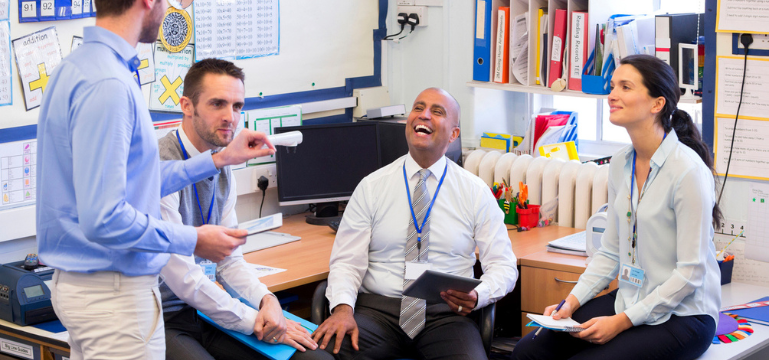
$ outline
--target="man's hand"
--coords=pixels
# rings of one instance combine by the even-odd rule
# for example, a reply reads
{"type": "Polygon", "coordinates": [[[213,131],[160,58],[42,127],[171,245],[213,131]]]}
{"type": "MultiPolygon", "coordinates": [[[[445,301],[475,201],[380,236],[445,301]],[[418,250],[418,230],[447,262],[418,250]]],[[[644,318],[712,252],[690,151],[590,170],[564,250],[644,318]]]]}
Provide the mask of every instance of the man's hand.
{"type": "MultiPolygon", "coordinates": [[[[567,297],[564,304],[561,309],[556,312],[556,314],[552,315],[553,319],[558,320],[568,318],[570,318],[572,315],[580,306],[578,299],[573,295],[569,294],[567,297]]],[[[544,310],[543,315],[550,316],[557,307],[557,304],[549,306],[544,310]]]]}
{"type": "Polygon", "coordinates": [[[320,325],[312,335],[313,339],[316,343],[320,343],[320,348],[325,349],[332,336],[336,335],[336,340],[333,352],[335,355],[340,351],[342,342],[345,334],[350,334],[352,345],[355,350],[359,350],[358,343],[358,336],[359,332],[356,321],[354,320],[352,307],[345,304],[340,304],[334,308],[333,314],[320,325]],[[322,343],[318,340],[323,339],[322,343]]]}
{"type": "Polygon", "coordinates": [[[247,129],[243,129],[226,148],[212,156],[216,168],[220,169],[225,166],[230,165],[234,165],[243,163],[251,159],[258,157],[271,155],[275,153],[275,148],[270,142],[265,133],[255,131],[247,129]]]}
{"type": "Polygon", "coordinates": [[[477,291],[473,290],[467,293],[455,290],[449,290],[440,294],[443,300],[449,305],[450,309],[459,315],[464,316],[468,315],[477,305],[478,297],[477,291]]]}
{"type": "Polygon", "coordinates": [[[293,347],[301,352],[305,352],[307,348],[314,350],[318,347],[317,343],[311,338],[311,333],[300,324],[292,320],[287,320],[287,332],[282,343],[293,347]]]}
{"type": "Polygon", "coordinates": [[[621,313],[613,316],[604,316],[591,319],[579,326],[587,329],[583,331],[571,333],[572,336],[588,341],[594,344],[605,344],[611,340],[620,333],[632,327],[632,323],[625,313],[621,313]]]}
{"type": "Polygon", "coordinates": [[[236,248],[246,242],[247,231],[243,229],[231,229],[220,226],[212,225],[204,225],[196,228],[198,236],[196,246],[194,252],[197,256],[216,262],[220,261],[231,254],[236,248]]]}
{"type": "Polygon", "coordinates": [[[257,316],[254,331],[258,339],[264,341],[272,343],[279,343],[284,342],[287,328],[286,321],[278,300],[274,295],[265,295],[262,299],[257,316]]]}

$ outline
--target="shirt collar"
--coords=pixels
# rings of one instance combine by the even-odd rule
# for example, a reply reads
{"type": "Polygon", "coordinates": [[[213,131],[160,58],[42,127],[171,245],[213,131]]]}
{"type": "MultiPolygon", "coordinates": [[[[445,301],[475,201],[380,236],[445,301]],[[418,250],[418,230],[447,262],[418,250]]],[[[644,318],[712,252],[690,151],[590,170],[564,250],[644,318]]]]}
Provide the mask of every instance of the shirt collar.
{"type": "Polygon", "coordinates": [[[136,49],[130,45],[127,41],[116,34],[108,30],[98,26],[90,26],[83,29],[84,43],[96,42],[104,44],[113,50],[124,62],[129,68],[133,72],[137,71],[140,63],[136,49]]]}
{"type": "MultiPolygon", "coordinates": [[[[416,162],[413,158],[410,153],[406,156],[405,165],[406,173],[408,178],[411,179],[418,171],[422,169],[416,162]]],[[[446,158],[447,157],[443,156],[427,169],[429,169],[431,173],[431,176],[438,178],[442,175],[447,163],[446,162],[446,158]]]]}
{"type": "MultiPolygon", "coordinates": [[[[673,151],[675,147],[678,142],[678,138],[676,133],[674,129],[671,129],[651,158],[651,163],[659,167],[663,165],[667,158],[669,154],[673,151]]],[[[630,163],[633,155],[634,149],[632,146],[629,146],[626,151],[625,156],[626,162],[630,163]]]]}
{"type": "Polygon", "coordinates": [[[190,141],[183,129],[181,125],[178,128],[178,132],[179,136],[181,139],[185,149],[189,157],[190,158],[194,157],[200,154],[200,153],[196,148],[190,141]]]}

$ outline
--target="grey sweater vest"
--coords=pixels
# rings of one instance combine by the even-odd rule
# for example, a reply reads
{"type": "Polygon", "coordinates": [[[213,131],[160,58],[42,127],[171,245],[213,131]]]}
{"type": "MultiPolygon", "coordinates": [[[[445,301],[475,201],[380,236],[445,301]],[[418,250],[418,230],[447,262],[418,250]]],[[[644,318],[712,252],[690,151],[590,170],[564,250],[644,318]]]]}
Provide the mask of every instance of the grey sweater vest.
{"type": "MultiPolygon", "coordinates": [[[[207,217],[213,193],[216,192],[215,202],[211,210],[210,222],[207,224],[219,225],[222,219],[223,208],[230,191],[230,179],[233,174],[228,166],[223,168],[220,174],[200,181],[195,184],[200,201],[200,206],[204,215],[198,207],[198,201],[192,184],[179,191],[180,199],[179,211],[184,225],[199,226],[204,225],[203,216],[207,217]]],[[[184,156],[176,135],[176,131],[172,131],[159,140],[159,154],[161,161],[170,160],[183,160],[184,156]]],[[[188,306],[185,302],[178,298],[164,282],[160,287],[160,289],[164,313],[178,311],[188,306]]],[[[195,256],[195,261],[198,265],[203,259],[195,256]]]]}

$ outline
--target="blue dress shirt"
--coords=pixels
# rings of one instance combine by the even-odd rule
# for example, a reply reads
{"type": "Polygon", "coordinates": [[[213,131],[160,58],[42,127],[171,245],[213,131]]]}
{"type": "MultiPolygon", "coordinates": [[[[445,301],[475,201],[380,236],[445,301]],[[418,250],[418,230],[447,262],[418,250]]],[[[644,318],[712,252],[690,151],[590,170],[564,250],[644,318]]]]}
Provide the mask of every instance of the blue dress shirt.
{"type": "Polygon", "coordinates": [[[169,258],[169,253],[192,255],[197,239],[195,228],[161,221],[160,198],[190,184],[217,173],[210,152],[185,161],[160,162],[156,135],[146,104],[134,74],[140,63],[135,49],[118,35],[99,27],[86,27],[84,31],[84,44],[61,62],[50,77],[40,110],[37,133],[38,145],[37,180],[37,236],[40,259],[46,264],[60,270],[78,272],[115,271],[130,276],[158,274],[169,258]]]}
{"type": "Polygon", "coordinates": [[[601,247],[571,292],[582,304],[590,300],[615,278],[623,264],[628,264],[645,270],[644,285],[640,288],[620,281],[615,303],[616,314],[624,312],[635,326],[644,324],[655,325],[667,321],[673,313],[678,316],[710,315],[717,324],[721,298],[720,273],[716,260],[713,241],[712,210],[715,203],[714,177],[696,152],[679,141],[675,130],[671,130],[651,158],[651,172],[647,179],[646,191],[640,204],[637,183],[629,201],[633,156],[632,144],[612,157],[610,166],[607,227],[602,237],[601,247]],[[629,202],[633,201],[634,216],[637,220],[636,264],[632,265],[630,238],[632,226],[627,217],[629,202]]]}

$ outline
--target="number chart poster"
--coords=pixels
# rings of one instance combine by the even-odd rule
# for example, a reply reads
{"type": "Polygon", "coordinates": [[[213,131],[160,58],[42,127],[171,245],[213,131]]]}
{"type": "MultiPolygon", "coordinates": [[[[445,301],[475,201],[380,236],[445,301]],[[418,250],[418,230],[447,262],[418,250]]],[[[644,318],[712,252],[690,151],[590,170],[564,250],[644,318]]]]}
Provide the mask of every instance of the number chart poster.
{"type": "Polygon", "coordinates": [[[173,53],[167,50],[161,42],[156,42],[154,55],[155,59],[155,82],[152,83],[150,94],[150,110],[170,112],[181,112],[180,101],[183,91],[183,80],[187,73],[193,62],[194,46],[189,45],[179,52],[173,53]]]}
{"type": "Polygon", "coordinates": [[[15,207],[35,204],[36,192],[36,140],[19,141],[0,144],[0,210],[15,207]]]}
{"type": "Polygon", "coordinates": [[[244,59],[278,54],[280,41],[279,6],[279,0],[241,0],[233,1],[197,0],[193,8],[196,48],[196,61],[208,58],[244,59]]]}
{"type": "Polygon", "coordinates": [[[12,42],[18,70],[22,85],[26,109],[27,111],[39,107],[42,100],[43,93],[45,92],[50,75],[54,69],[62,60],[61,50],[55,27],[50,27],[16,39],[12,42]]]}

